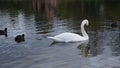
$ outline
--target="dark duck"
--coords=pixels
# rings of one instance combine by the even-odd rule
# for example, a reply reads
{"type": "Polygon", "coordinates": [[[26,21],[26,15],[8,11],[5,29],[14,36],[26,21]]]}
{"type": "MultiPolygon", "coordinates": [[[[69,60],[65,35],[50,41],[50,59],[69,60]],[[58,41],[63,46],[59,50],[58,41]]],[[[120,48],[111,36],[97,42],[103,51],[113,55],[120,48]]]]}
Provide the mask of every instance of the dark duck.
{"type": "Polygon", "coordinates": [[[0,30],[0,35],[5,35],[6,38],[7,36],[7,28],[3,29],[5,30],[0,30]]]}
{"type": "Polygon", "coordinates": [[[25,41],[24,35],[25,36],[23,33],[22,35],[18,35],[15,37],[15,41],[19,43],[25,41]]]}
{"type": "Polygon", "coordinates": [[[111,25],[112,28],[116,28],[117,27],[117,23],[115,22],[114,21],[111,25]]]}

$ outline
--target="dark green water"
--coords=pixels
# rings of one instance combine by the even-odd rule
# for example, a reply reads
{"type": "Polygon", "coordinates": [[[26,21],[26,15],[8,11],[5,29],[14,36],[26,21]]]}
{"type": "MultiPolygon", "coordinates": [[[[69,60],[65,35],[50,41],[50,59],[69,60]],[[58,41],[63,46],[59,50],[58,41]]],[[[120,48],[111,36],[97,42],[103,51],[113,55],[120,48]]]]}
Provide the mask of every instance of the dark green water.
{"type": "Polygon", "coordinates": [[[120,1],[95,0],[88,0],[90,1],[84,0],[32,0],[5,0],[0,0],[0,29],[3,31],[5,27],[8,28],[8,37],[3,36],[5,35],[0,35],[0,68],[80,68],[80,64],[82,60],[83,61],[81,65],[87,63],[87,59],[96,57],[101,56],[105,58],[113,56],[117,57],[120,56],[120,1]],[[59,34],[63,32],[72,32],[76,33],[81,34],[80,27],[81,22],[84,18],[89,20],[89,26],[86,26],[85,28],[90,38],[89,42],[87,43],[80,43],[82,42],[74,43],[60,43],[52,44],[53,41],[51,39],[47,39],[46,36],[53,36],[59,34]],[[19,35],[20,34],[25,34],[25,42],[18,43],[14,41],[15,36],[19,35]],[[113,28],[111,26],[111,24],[116,22],[118,26],[119,27],[113,28]],[[87,47],[91,47],[89,49],[89,51],[87,47]]]}

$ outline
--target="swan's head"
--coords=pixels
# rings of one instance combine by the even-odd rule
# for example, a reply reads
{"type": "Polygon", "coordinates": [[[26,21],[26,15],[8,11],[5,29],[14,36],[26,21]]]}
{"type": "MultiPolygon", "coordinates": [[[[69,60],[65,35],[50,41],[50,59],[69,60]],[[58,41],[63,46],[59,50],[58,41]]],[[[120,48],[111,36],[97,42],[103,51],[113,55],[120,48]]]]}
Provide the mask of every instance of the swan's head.
{"type": "Polygon", "coordinates": [[[81,28],[82,27],[85,25],[87,25],[88,27],[89,23],[87,19],[84,19],[81,24],[81,28]]]}
{"type": "Polygon", "coordinates": [[[89,23],[87,19],[84,19],[83,22],[85,22],[85,23],[88,27],[89,23]]]}

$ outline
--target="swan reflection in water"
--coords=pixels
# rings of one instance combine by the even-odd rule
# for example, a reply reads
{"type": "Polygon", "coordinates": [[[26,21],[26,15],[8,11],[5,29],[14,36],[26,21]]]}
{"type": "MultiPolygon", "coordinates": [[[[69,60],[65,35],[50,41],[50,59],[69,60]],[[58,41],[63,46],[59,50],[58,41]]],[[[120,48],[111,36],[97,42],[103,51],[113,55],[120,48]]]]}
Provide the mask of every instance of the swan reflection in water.
{"type": "Polygon", "coordinates": [[[88,57],[90,54],[90,45],[89,47],[88,42],[89,41],[85,42],[79,45],[77,48],[80,49],[81,52],[80,52],[83,57],[88,57]]]}
{"type": "Polygon", "coordinates": [[[80,51],[80,53],[78,53],[84,57],[88,57],[90,55],[89,51],[90,53],[90,47],[88,45],[88,41],[89,43],[88,39],[87,41],[78,42],[70,43],[60,43],[56,42],[58,43],[53,42],[53,43],[49,45],[50,47],[55,46],[66,47],[79,49],[80,51]]]}

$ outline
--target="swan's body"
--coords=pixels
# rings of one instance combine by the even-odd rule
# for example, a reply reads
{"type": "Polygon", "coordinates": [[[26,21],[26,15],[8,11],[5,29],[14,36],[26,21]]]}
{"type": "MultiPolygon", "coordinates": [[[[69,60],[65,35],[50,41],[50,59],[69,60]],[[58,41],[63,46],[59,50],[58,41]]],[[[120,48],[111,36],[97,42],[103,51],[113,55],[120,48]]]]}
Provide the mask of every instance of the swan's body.
{"type": "Polygon", "coordinates": [[[50,38],[57,42],[74,42],[87,40],[87,38],[85,38],[77,34],[68,32],[64,32],[66,33],[62,33],[53,37],[47,37],[50,38]]]}
{"type": "Polygon", "coordinates": [[[85,30],[84,31],[84,26],[85,24],[88,25],[88,19],[87,21],[86,19],[82,21],[81,26],[81,31],[83,36],[81,36],[78,34],[68,32],[62,33],[53,37],[47,37],[55,41],[56,42],[73,42],[84,41],[89,40],[89,38],[85,30]]]}

